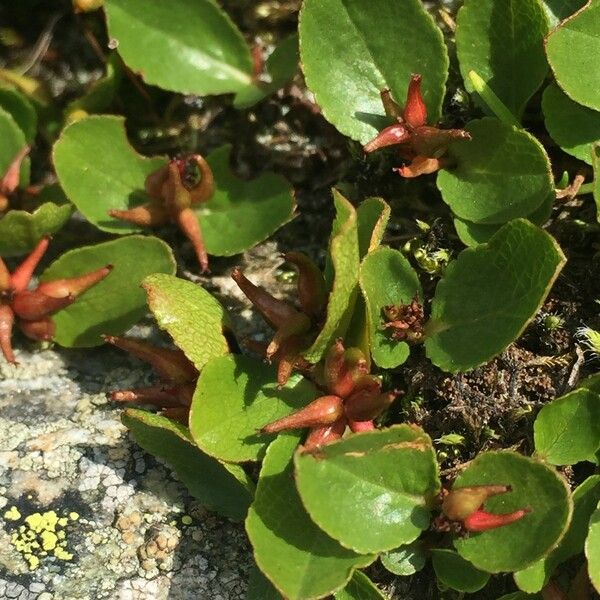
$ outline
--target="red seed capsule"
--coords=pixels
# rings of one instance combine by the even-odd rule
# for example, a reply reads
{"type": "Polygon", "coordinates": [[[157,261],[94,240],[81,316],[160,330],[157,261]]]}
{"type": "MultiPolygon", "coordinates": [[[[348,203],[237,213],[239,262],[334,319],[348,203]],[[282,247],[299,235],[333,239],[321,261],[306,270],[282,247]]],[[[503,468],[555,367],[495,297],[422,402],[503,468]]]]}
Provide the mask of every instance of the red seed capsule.
{"type": "Polygon", "coordinates": [[[21,263],[12,274],[11,279],[12,287],[16,293],[26,290],[29,285],[33,273],[46,251],[49,245],[50,237],[48,236],[42,238],[31,252],[21,263]]]}
{"type": "Polygon", "coordinates": [[[318,398],[302,409],[275,421],[265,426],[261,430],[262,433],[274,433],[286,430],[297,429],[308,427],[318,427],[330,425],[343,416],[343,403],[342,399],[336,396],[329,395],[318,398]]]}
{"type": "Polygon", "coordinates": [[[503,514],[495,514],[487,512],[483,510],[477,510],[463,520],[464,525],[467,530],[473,532],[481,532],[501,527],[517,521],[523,518],[530,511],[526,508],[509,513],[503,514]]]}
{"type": "Polygon", "coordinates": [[[101,281],[108,276],[113,269],[113,265],[107,265],[99,269],[76,277],[56,280],[39,284],[36,291],[55,299],[63,299],[69,297],[73,300],[87,290],[101,281]]]}
{"type": "Polygon", "coordinates": [[[407,94],[407,98],[403,113],[403,117],[404,121],[413,128],[417,128],[426,124],[427,120],[427,108],[421,94],[420,88],[422,77],[420,74],[412,74],[410,80],[407,94]]]}
{"type": "Polygon", "coordinates": [[[452,520],[461,521],[479,509],[487,499],[493,496],[505,493],[510,491],[510,487],[505,485],[484,485],[480,486],[473,486],[454,489],[447,494],[442,503],[442,509],[445,515],[452,520]]]}

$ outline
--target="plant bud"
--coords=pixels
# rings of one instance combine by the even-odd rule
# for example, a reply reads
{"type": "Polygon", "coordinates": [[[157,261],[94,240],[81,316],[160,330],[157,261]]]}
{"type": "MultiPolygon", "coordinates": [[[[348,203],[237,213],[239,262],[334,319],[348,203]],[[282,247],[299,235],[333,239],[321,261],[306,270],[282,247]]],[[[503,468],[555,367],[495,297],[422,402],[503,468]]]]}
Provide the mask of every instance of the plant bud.
{"type": "Polygon", "coordinates": [[[421,127],[427,123],[427,108],[421,94],[420,88],[422,77],[420,74],[412,74],[410,80],[407,94],[407,98],[403,113],[403,118],[405,122],[413,128],[421,127]]]}
{"type": "Polygon", "coordinates": [[[37,244],[31,252],[14,271],[11,277],[12,288],[18,293],[27,289],[34,271],[48,248],[50,240],[50,236],[44,236],[37,244]]]}
{"type": "Polygon", "coordinates": [[[177,386],[154,385],[142,388],[138,388],[129,390],[120,390],[112,392],[108,394],[109,399],[116,402],[145,404],[149,404],[159,408],[172,407],[176,407],[182,404],[179,399],[177,386]]]}
{"type": "Polygon", "coordinates": [[[510,491],[510,487],[503,485],[484,485],[452,489],[447,495],[442,502],[442,509],[445,515],[452,520],[461,521],[479,509],[488,498],[496,495],[505,493],[510,491]]]}
{"type": "Polygon", "coordinates": [[[332,424],[311,429],[303,446],[303,451],[308,451],[329,444],[342,438],[346,427],[346,421],[345,417],[341,417],[332,424]]]}
{"type": "Polygon", "coordinates": [[[0,193],[3,195],[11,194],[19,185],[21,165],[23,161],[30,151],[30,146],[24,146],[17,154],[11,162],[2,178],[0,180],[0,193]]]}
{"type": "Polygon", "coordinates": [[[109,216],[132,223],[141,227],[155,227],[163,225],[169,222],[169,214],[166,208],[157,202],[150,202],[150,203],[134,207],[127,210],[112,209],[107,211],[109,216]]]}
{"type": "Polygon", "coordinates": [[[83,275],[71,278],[60,279],[39,284],[36,291],[52,298],[58,299],[71,298],[73,300],[87,290],[101,281],[110,274],[113,269],[113,265],[108,265],[101,268],[83,275]]]}
{"type": "Polygon", "coordinates": [[[528,509],[522,509],[510,513],[502,514],[493,514],[480,509],[463,519],[463,524],[468,531],[475,532],[481,532],[501,527],[512,523],[521,519],[530,512],[528,509]]]}
{"type": "Polygon", "coordinates": [[[11,305],[14,312],[19,318],[29,321],[36,321],[44,318],[62,309],[74,302],[75,297],[70,295],[64,297],[56,298],[47,295],[37,290],[32,291],[24,291],[15,295],[12,301],[11,305]]]}
{"type": "Polygon", "coordinates": [[[196,214],[190,207],[188,207],[178,211],[174,219],[177,224],[192,244],[197,259],[203,273],[208,271],[209,264],[208,261],[208,256],[204,242],[200,223],[196,214]]]}
{"type": "Polygon", "coordinates": [[[404,123],[397,123],[383,129],[377,136],[363,147],[364,152],[369,153],[387,146],[400,144],[409,141],[411,138],[411,134],[404,123]]]}
{"type": "Polygon", "coordinates": [[[11,308],[5,304],[0,304],[0,349],[7,362],[12,364],[16,364],[16,360],[13,352],[11,340],[14,321],[14,314],[11,308]]]}
{"type": "Polygon", "coordinates": [[[379,393],[379,389],[375,393],[371,390],[367,388],[358,391],[352,394],[345,402],[345,408],[346,414],[349,420],[358,422],[365,421],[370,421],[380,415],[386,409],[390,406],[396,397],[395,393],[379,393]]]}
{"type": "Polygon", "coordinates": [[[349,421],[348,424],[350,428],[353,433],[358,433],[375,430],[375,424],[371,421],[349,421]]]}
{"type": "Polygon", "coordinates": [[[385,89],[380,92],[380,95],[384,109],[386,115],[389,117],[399,121],[403,119],[402,115],[403,111],[401,106],[392,98],[391,92],[389,89],[385,89]]]}
{"type": "Polygon", "coordinates": [[[331,395],[318,398],[302,409],[275,421],[265,426],[261,429],[261,433],[274,433],[286,430],[303,428],[308,427],[318,427],[330,425],[343,416],[343,402],[341,398],[331,395]]]}
{"type": "Polygon", "coordinates": [[[27,337],[36,341],[51,341],[54,336],[56,327],[51,317],[45,317],[45,318],[33,321],[27,321],[23,320],[19,321],[19,327],[21,330],[27,337]]]}
{"type": "Polygon", "coordinates": [[[327,291],[325,282],[322,274],[315,263],[306,254],[299,252],[289,252],[284,255],[285,260],[295,266],[298,271],[298,293],[300,305],[304,313],[313,317],[318,317],[322,312],[326,304],[327,298],[327,291]]]}

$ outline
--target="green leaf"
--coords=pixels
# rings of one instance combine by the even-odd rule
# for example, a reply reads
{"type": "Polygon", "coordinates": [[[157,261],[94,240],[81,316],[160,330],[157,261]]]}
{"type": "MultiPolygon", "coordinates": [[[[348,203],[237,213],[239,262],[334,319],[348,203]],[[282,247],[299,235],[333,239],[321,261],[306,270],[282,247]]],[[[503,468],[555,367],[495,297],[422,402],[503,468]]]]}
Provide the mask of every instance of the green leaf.
{"type": "Polygon", "coordinates": [[[378,131],[390,121],[385,117],[379,91],[389,87],[395,100],[404,105],[409,81],[411,73],[423,73],[422,92],[428,109],[430,122],[436,122],[440,116],[449,61],[441,32],[423,6],[421,0],[404,0],[398,3],[385,0],[371,0],[367,11],[363,0],[305,0],[300,15],[300,46],[301,60],[308,87],[313,93],[326,118],[342,133],[364,144],[377,135],[378,131]]]}
{"type": "Polygon", "coordinates": [[[345,547],[361,553],[386,551],[413,541],[430,524],[429,503],[440,487],[437,463],[430,439],[421,429],[407,425],[400,425],[386,429],[352,435],[342,440],[320,448],[314,453],[297,452],[295,458],[297,487],[304,506],[316,524],[345,547]]]}
{"type": "Polygon", "coordinates": [[[535,563],[523,571],[517,571],[514,575],[515,581],[521,590],[532,593],[539,592],[547,583],[558,565],[583,551],[588,530],[590,518],[600,500],[600,475],[594,475],[589,477],[577,487],[573,494],[574,507],[572,519],[568,530],[557,547],[545,558],[535,563]]]}
{"type": "Polygon", "coordinates": [[[138,321],[146,313],[146,297],[141,285],[144,278],[153,273],[174,273],[176,265],[170,248],[158,238],[139,236],[129,236],[123,238],[91,246],[82,247],[66,252],[45,270],[40,279],[45,281],[78,276],[112,264],[114,268],[106,278],[85,292],[71,305],[52,316],[56,326],[55,340],[61,345],[71,347],[87,347],[103,344],[102,334],[120,335],[138,321]]]}
{"type": "Polygon", "coordinates": [[[328,299],[326,319],[318,336],[312,345],[304,354],[304,358],[311,363],[316,363],[322,358],[331,343],[335,338],[343,336],[349,324],[357,296],[359,264],[359,248],[356,211],[350,202],[336,190],[332,190],[336,209],[336,218],[334,222],[329,245],[330,272],[334,275],[330,294],[328,299]]]}
{"type": "Polygon", "coordinates": [[[542,145],[530,134],[522,130],[509,126],[494,118],[485,118],[469,122],[465,129],[471,133],[472,139],[454,143],[449,150],[449,154],[456,163],[455,167],[443,169],[438,173],[437,184],[444,200],[458,217],[472,222],[484,224],[499,224],[518,217],[526,217],[538,208],[554,189],[549,160],[542,145]]]}
{"type": "Polygon", "coordinates": [[[546,41],[546,51],[548,60],[556,78],[558,84],[573,101],[596,110],[600,110],[600,69],[596,68],[600,61],[600,0],[589,0],[583,8],[560,24],[556,29],[551,32],[546,41]]]}
{"type": "MultiPolygon", "coordinates": [[[[459,218],[455,218],[454,223],[457,234],[462,243],[470,247],[488,242],[493,236],[502,226],[502,224],[484,224],[474,223],[459,218]]],[[[534,212],[527,216],[527,220],[536,225],[543,226],[552,214],[553,205],[556,199],[555,191],[553,190],[542,204],[534,212]]]]}
{"type": "Polygon", "coordinates": [[[344,589],[334,594],[335,600],[386,600],[386,597],[382,594],[368,577],[363,573],[359,571],[355,571],[351,579],[344,589]]]}
{"type": "Polygon", "coordinates": [[[55,234],[69,219],[74,209],[70,203],[59,205],[49,202],[41,205],[31,213],[21,210],[9,210],[0,220],[0,256],[16,256],[28,253],[43,236],[55,234]]]}
{"type": "Polygon", "coordinates": [[[148,202],[149,198],[143,189],[146,177],[165,163],[165,158],[146,158],[136,153],[127,140],[123,117],[104,116],[91,116],[73,123],[64,129],[53,150],[53,160],[57,175],[67,196],[84,216],[99,229],[112,233],[123,234],[141,231],[141,227],[108,216],[108,210],[130,208],[148,202]]]}
{"type": "MultiPolygon", "coordinates": [[[[0,108],[0,139],[2,142],[0,145],[0,178],[3,177],[9,167],[19,152],[23,149],[27,142],[24,134],[17,124],[11,114],[2,108],[0,108]]],[[[28,156],[22,162],[20,174],[20,185],[21,187],[27,184],[29,180],[29,170],[30,162],[28,156]]]]}
{"type": "Polygon", "coordinates": [[[297,34],[293,34],[282,41],[273,51],[267,59],[265,63],[266,71],[269,77],[269,81],[265,82],[255,83],[251,86],[237,93],[234,100],[234,106],[239,109],[247,108],[257,103],[283,87],[294,75],[298,69],[299,57],[298,38],[297,34]]]}
{"type": "Polygon", "coordinates": [[[252,61],[249,50],[241,33],[214,0],[171,0],[167,2],[160,0],[146,0],[141,10],[139,0],[105,0],[109,37],[115,41],[119,53],[129,68],[139,73],[147,83],[169,90],[186,94],[206,95],[238,92],[252,84],[252,61]]]}
{"type": "Polygon", "coordinates": [[[589,528],[589,532],[585,546],[585,552],[588,562],[588,573],[596,591],[600,593],[600,504],[590,519],[589,528]]]}
{"type": "Polygon", "coordinates": [[[555,27],[559,22],[575,13],[578,10],[586,3],[586,0],[543,0],[543,5],[551,26],[555,27]]]}
{"type": "Polygon", "coordinates": [[[382,368],[393,368],[405,362],[409,355],[409,347],[407,343],[393,340],[387,330],[383,328],[382,310],[385,306],[410,303],[414,296],[423,297],[421,286],[417,275],[408,261],[400,251],[387,247],[381,247],[366,256],[362,263],[360,270],[360,284],[367,308],[372,357],[375,363],[382,368]]]}
{"type": "Polygon", "coordinates": [[[244,520],[253,497],[253,484],[242,468],[235,465],[225,465],[201,452],[194,444],[187,429],[182,425],[162,416],[137,409],[127,409],[122,415],[123,424],[130,429],[134,439],[144,450],[171,465],[192,496],[196,498],[206,507],[234,520],[244,520]]]}
{"type": "Polygon", "coordinates": [[[578,389],[582,388],[588,390],[592,392],[600,395],[600,373],[593,375],[588,377],[582,381],[578,385],[578,389]]]}
{"type": "Polygon", "coordinates": [[[578,389],[544,406],[538,414],[534,424],[534,438],[536,454],[551,464],[558,465],[568,465],[583,461],[595,462],[595,455],[600,446],[600,395],[585,389],[578,389]]]}
{"type": "Polygon", "coordinates": [[[293,455],[299,440],[297,435],[281,434],[268,448],[261,471],[254,502],[250,508],[246,523],[246,530],[253,548],[257,565],[283,596],[289,600],[303,600],[320,598],[341,588],[348,582],[354,569],[366,566],[374,561],[374,556],[357,554],[340,546],[338,542],[328,536],[314,524],[302,506],[293,478],[293,455]]]}
{"type": "Polygon", "coordinates": [[[511,524],[454,540],[454,544],[460,555],[481,570],[493,573],[523,569],[548,554],[562,538],[569,524],[573,505],[567,485],[555,470],[530,458],[508,451],[482,453],[477,456],[455,482],[453,488],[493,484],[510,486],[512,491],[492,497],[485,502],[484,509],[494,513],[502,514],[525,508],[531,511],[521,519],[511,524]]]}
{"type": "Polygon", "coordinates": [[[548,27],[547,20],[539,0],[506,0],[499,2],[492,0],[466,0],[457,16],[456,45],[460,68],[467,90],[473,92],[473,87],[468,75],[471,70],[476,71],[517,118],[521,117],[525,105],[542,83],[548,70],[543,43],[548,27]]]}
{"type": "Polygon", "coordinates": [[[484,363],[503,350],[520,335],[542,304],[565,261],[564,256],[553,238],[527,221],[519,219],[506,224],[485,244],[464,250],[457,259],[449,264],[444,276],[438,284],[432,305],[430,321],[426,325],[426,355],[441,369],[452,372],[467,370],[484,363]]]}
{"type": "Polygon", "coordinates": [[[275,368],[247,356],[227,356],[211,359],[206,363],[195,392],[190,415],[190,431],[198,446],[209,455],[228,462],[242,462],[262,459],[268,445],[274,438],[273,434],[260,434],[258,430],[267,424],[304,406],[321,394],[312,384],[298,375],[293,376],[281,390],[277,386],[275,368]]]}
{"type": "Polygon", "coordinates": [[[8,88],[0,88],[0,107],[5,111],[11,115],[17,125],[22,131],[28,144],[32,144],[37,132],[37,114],[35,108],[25,96],[16,90],[8,88]]]}
{"type": "Polygon", "coordinates": [[[211,358],[228,354],[230,349],[222,330],[229,327],[229,320],[225,309],[212,295],[197,284],[166,274],[154,274],[144,279],[143,286],[147,293],[147,302],[160,327],[168,332],[176,344],[194,364],[198,370],[202,370],[207,361],[211,358]]]}
{"type": "Polygon", "coordinates": [[[382,198],[372,197],[364,200],[356,209],[357,215],[358,240],[359,244],[359,255],[361,259],[369,253],[375,250],[380,244],[383,238],[389,219],[391,212],[391,208],[382,198]]]}
{"type": "Polygon", "coordinates": [[[594,142],[600,139],[600,112],[587,108],[571,100],[557,85],[553,83],[547,87],[543,94],[542,105],[546,127],[554,141],[567,153],[591,165],[591,152],[594,142]]]}
{"type": "Polygon", "coordinates": [[[422,542],[416,541],[411,543],[381,554],[381,563],[389,572],[402,576],[409,576],[421,570],[425,565],[427,558],[422,542]]]}
{"type": "Polygon", "coordinates": [[[116,52],[110,54],[106,64],[106,74],[93,82],[85,92],[85,93],[68,104],[65,110],[66,123],[70,123],[86,116],[90,113],[100,113],[107,110],[112,103],[121,81],[122,69],[120,60],[116,52]]]}
{"type": "Polygon", "coordinates": [[[283,176],[273,173],[267,172],[250,181],[241,180],[233,174],[229,166],[230,145],[226,145],[214,151],[205,158],[212,169],[216,187],[214,195],[205,203],[200,204],[196,209],[201,225],[206,247],[209,254],[220,256],[230,256],[243,251],[266,239],[280,227],[294,217],[295,204],[291,186],[283,176]]]}
{"type": "Polygon", "coordinates": [[[273,586],[267,578],[262,574],[258,568],[254,567],[251,571],[245,600],[284,600],[277,590],[273,586]]]}
{"type": "Polygon", "coordinates": [[[462,592],[473,593],[483,588],[487,583],[490,577],[488,573],[482,572],[454,551],[445,549],[435,549],[431,551],[433,567],[436,575],[441,583],[450,588],[462,592]]]}

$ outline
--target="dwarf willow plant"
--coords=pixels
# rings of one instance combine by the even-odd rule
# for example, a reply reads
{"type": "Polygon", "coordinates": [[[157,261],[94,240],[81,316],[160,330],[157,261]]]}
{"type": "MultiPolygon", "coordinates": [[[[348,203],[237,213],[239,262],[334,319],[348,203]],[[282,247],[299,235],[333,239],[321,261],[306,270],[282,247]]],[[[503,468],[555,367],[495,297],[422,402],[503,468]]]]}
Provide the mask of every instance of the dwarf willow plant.
{"type": "Polygon", "coordinates": [[[154,385],[128,390],[109,390],[112,401],[150,405],[155,411],[127,408],[122,418],[141,447],[169,463],[199,502],[233,520],[244,521],[256,562],[248,588],[248,600],[381,599],[385,597],[361,570],[378,560],[395,576],[412,575],[430,562],[441,587],[468,594],[485,588],[494,574],[511,573],[519,591],[505,599],[538,594],[550,598],[592,594],[588,581],[600,592],[600,476],[591,472],[600,455],[600,383],[595,375],[544,407],[533,425],[533,456],[507,450],[484,451],[450,477],[442,477],[431,437],[416,424],[392,422],[388,409],[400,393],[388,383],[417,348],[435,367],[453,374],[483,365],[516,341],[541,307],[567,259],[556,241],[544,229],[556,200],[592,194],[600,215],[600,0],[464,0],[455,18],[444,11],[445,35],[420,0],[303,0],[297,33],[282,41],[265,60],[261,46],[250,47],[237,27],[214,0],[145,0],[142,11],[139,0],[74,1],[76,11],[103,9],[111,48],[104,75],[57,113],[35,79],[0,68],[0,256],[31,255],[12,271],[0,260],[0,349],[14,363],[11,337],[13,322],[27,335],[72,347],[107,342],[149,363],[158,376],[154,385]],[[323,116],[376,165],[392,159],[397,177],[407,180],[430,175],[466,250],[430,255],[409,242],[405,253],[382,241],[392,209],[382,198],[368,198],[356,206],[334,188],[335,215],[323,270],[302,252],[290,251],[282,257],[297,270],[297,303],[277,299],[235,267],[231,276],[274,332],[267,344],[251,339],[241,352],[225,308],[200,286],[176,277],[172,251],[160,240],[138,234],[172,222],[189,238],[201,271],[207,271],[209,255],[232,256],[263,241],[295,216],[293,188],[282,176],[266,171],[253,180],[241,180],[231,171],[227,144],[201,157],[193,147],[181,157],[141,156],[129,142],[123,117],[109,113],[124,78],[178,95],[226,95],[237,110],[251,107],[285,85],[298,70],[298,51],[305,79],[323,116]],[[36,288],[27,287],[49,239],[69,219],[74,207],[95,227],[117,239],[66,252],[43,272],[36,288]],[[39,135],[52,144],[52,161],[61,187],[31,188],[29,150],[39,135]],[[120,335],[144,313],[146,303],[177,349],[120,335]],[[444,101],[451,62],[447,39],[465,90],[444,101]],[[553,143],[573,159],[557,192],[553,143]],[[560,470],[574,465],[585,474],[572,491],[560,470]],[[440,281],[425,296],[421,270],[440,281]],[[467,122],[451,121],[452,104],[461,104],[467,122]],[[536,135],[543,120],[550,139],[536,135]]]}

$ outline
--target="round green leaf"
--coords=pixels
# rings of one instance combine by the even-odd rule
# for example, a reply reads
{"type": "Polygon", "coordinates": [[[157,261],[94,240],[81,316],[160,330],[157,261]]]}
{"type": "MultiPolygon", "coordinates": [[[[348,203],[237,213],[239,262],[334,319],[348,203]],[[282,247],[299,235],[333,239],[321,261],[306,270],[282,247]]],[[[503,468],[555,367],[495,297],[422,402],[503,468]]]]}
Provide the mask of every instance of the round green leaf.
{"type": "Polygon", "coordinates": [[[454,551],[445,549],[435,549],[431,551],[433,567],[436,575],[441,583],[450,588],[462,592],[473,593],[483,588],[487,583],[490,577],[488,573],[482,572],[454,551]]]}
{"type": "Polygon", "coordinates": [[[261,427],[304,406],[320,395],[317,389],[309,382],[298,375],[293,376],[280,390],[277,386],[275,368],[247,356],[227,356],[209,360],[205,365],[194,395],[190,417],[190,431],[198,446],[209,455],[228,462],[243,462],[261,459],[267,446],[274,438],[273,434],[266,435],[258,433],[261,427]]]}
{"type": "Polygon", "coordinates": [[[164,157],[147,158],[137,154],[129,144],[125,131],[123,118],[103,115],[88,117],[75,122],[64,129],[53,150],[53,160],[57,175],[66,194],[76,207],[90,222],[103,231],[122,234],[140,231],[141,227],[108,216],[108,209],[126,209],[148,202],[149,198],[144,189],[145,177],[165,164],[164,157]]]}
{"type": "Polygon", "coordinates": [[[580,485],[576,489],[573,494],[574,510],[569,528],[557,547],[547,556],[529,567],[514,574],[515,581],[521,590],[532,593],[539,592],[549,581],[557,566],[583,550],[585,541],[588,531],[590,518],[600,500],[600,475],[594,475],[589,477],[580,485]]]}
{"type": "MultiPolygon", "coordinates": [[[[455,217],[454,222],[456,232],[461,242],[467,246],[476,246],[488,242],[493,236],[502,226],[502,224],[485,224],[475,223],[455,217]]],[[[543,226],[548,220],[552,214],[553,205],[556,199],[556,195],[553,189],[546,199],[534,212],[527,216],[527,220],[536,225],[543,226]]]]}
{"type": "Polygon", "coordinates": [[[332,190],[336,209],[336,218],[334,222],[329,244],[329,261],[326,267],[325,274],[330,283],[331,290],[328,298],[326,319],[317,338],[309,349],[305,351],[304,358],[311,363],[316,363],[321,359],[334,339],[343,336],[350,323],[356,300],[358,284],[359,258],[359,247],[357,223],[357,212],[350,202],[336,190],[332,190]]]}
{"type": "Polygon", "coordinates": [[[176,92],[203,95],[238,92],[252,84],[252,61],[249,50],[241,33],[214,0],[168,0],[146,0],[141,8],[139,0],[106,0],[105,5],[109,34],[127,66],[141,75],[146,82],[176,92]]]}
{"type": "Polygon", "coordinates": [[[172,466],[180,479],[188,489],[191,495],[198,499],[204,506],[225,516],[239,521],[244,519],[253,497],[253,484],[242,468],[236,465],[225,465],[201,452],[195,445],[187,429],[182,425],[162,416],[137,409],[127,409],[122,416],[123,424],[130,429],[134,439],[143,449],[172,466]]]}
{"type": "Polygon", "coordinates": [[[196,210],[199,217],[206,247],[209,254],[220,256],[230,256],[243,251],[266,239],[280,227],[294,217],[295,204],[291,186],[284,177],[273,173],[264,173],[255,179],[249,181],[241,180],[233,174],[229,166],[230,146],[226,145],[216,150],[206,157],[213,172],[216,187],[214,195],[205,203],[200,204],[196,210]]]}
{"type": "MultiPolygon", "coordinates": [[[[0,144],[0,178],[2,178],[17,155],[26,145],[26,140],[25,135],[19,127],[11,114],[2,108],[0,108],[0,140],[3,140],[0,144]]],[[[30,162],[28,156],[22,162],[20,174],[20,186],[26,185],[29,180],[29,170],[30,162]]]]}
{"type": "Polygon", "coordinates": [[[160,327],[168,332],[176,344],[194,364],[198,370],[202,370],[207,361],[211,358],[228,354],[230,349],[223,333],[224,328],[229,327],[229,320],[225,309],[212,295],[197,284],[166,274],[154,274],[144,279],[143,286],[147,293],[147,302],[160,327]]]}
{"type": "Polygon", "coordinates": [[[600,504],[590,519],[589,528],[589,532],[585,546],[585,552],[588,562],[588,572],[591,580],[596,590],[600,593],[600,504]]]}
{"type": "Polygon", "coordinates": [[[554,189],[549,160],[541,144],[530,134],[493,118],[486,118],[470,122],[466,127],[473,139],[457,142],[450,147],[449,153],[457,165],[438,172],[437,183],[444,200],[458,217],[472,222],[484,224],[499,224],[518,217],[526,217],[539,207],[554,189]]]}
{"type": "Polygon", "coordinates": [[[593,144],[600,139],[600,112],[585,107],[573,101],[555,84],[550,84],[543,93],[542,106],[546,127],[555,142],[566,152],[591,165],[591,152],[593,144]]]}
{"type": "Polygon", "coordinates": [[[155,273],[174,273],[176,266],[171,249],[158,238],[139,236],[130,236],[124,238],[68,251],[50,265],[41,276],[42,282],[78,276],[112,264],[114,269],[106,278],[85,292],[71,305],[55,314],[53,318],[56,325],[55,341],[64,346],[73,347],[87,347],[103,344],[102,334],[120,335],[138,321],[146,313],[146,297],[140,283],[149,275],[155,273]]]}
{"type": "Polygon", "coordinates": [[[295,458],[297,487],[305,507],[315,523],[344,546],[361,553],[378,552],[391,549],[413,541],[430,523],[429,502],[438,491],[440,485],[436,458],[429,437],[416,427],[401,425],[387,429],[352,435],[340,441],[320,448],[314,453],[297,453],[295,458]]]}
{"type": "Polygon", "coordinates": [[[534,439],[537,454],[551,464],[558,465],[574,464],[581,461],[588,461],[595,462],[595,455],[600,447],[600,395],[585,389],[580,389],[572,392],[544,406],[538,415],[534,424],[534,439]]]}
{"type": "Polygon", "coordinates": [[[265,62],[265,67],[270,81],[265,82],[255,83],[251,86],[237,93],[234,100],[234,106],[239,109],[247,108],[257,103],[281,88],[292,78],[298,69],[299,57],[298,37],[297,34],[293,34],[282,41],[273,51],[265,62]]]}
{"type": "Polygon", "coordinates": [[[600,62],[600,0],[589,0],[585,6],[576,13],[561,23],[556,29],[551,32],[546,41],[546,51],[549,62],[559,85],[572,100],[595,110],[600,110],[600,70],[598,66],[600,62]]]}
{"type": "Polygon", "coordinates": [[[320,598],[340,589],[348,582],[354,569],[366,566],[375,559],[373,555],[360,555],[344,548],[315,525],[302,506],[294,481],[292,457],[300,439],[296,435],[282,434],[269,446],[262,467],[254,501],[246,520],[246,529],[253,548],[257,565],[283,596],[289,600],[303,600],[320,598]]]}
{"type": "Polygon", "coordinates": [[[493,573],[523,569],[544,556],[555,547],[567,529],[571,516],[573,505],[567,485],[553,469],[532,459],[513,452],[504,451],[480,454],[455,481],[454,488],[492,484],[510,486],[511,491],[491,498],[484,505],[485,510],[499,514],[527,508],[530,512],[514,523],[454,540],[454,544],[460,555],[481,570],[493,573]]]}
{"type": "Polygon", "coordinates": [[[386,597],[382,594],[368,577],[363,573],[359,571],[355,571],[351,579],[343,590],[341,590],[334,594],[335,600],[386,600],[386,597]]]}
{"type": "Polygon", "coordinates": [[[430,321],[426,325],[426,355],[441,369],[452,372],[471,369],[484,363],[503,350],[520,335],[540,307],[566,259],[554,239],[542,230],[527,221],[519,219],[505,225],[485,244],[464,250],[455,261],[450,263],[443,278],[438,284],[432,305],[430,321]]]}
{"type": "Polygon", "coordinates": [[[326,118],[342,133],[363,143],[373,138],[388,121],[385,116],[379,92],[388,87],[397,103],[404,104],[411,73],[423,73],[422,92],[428,108],[430,123],[439,119],[448,67],[448,58],[442,35],[420,0],[404,0],[400,3],[386,0],[371,0],[367,10],[363,0],[305,0],[301,11],[299,28],[301,61],[308,86],[313,93],[326,118]]]}
{"type": "Polygon", "coordinates": [[[17,125],[22,131],[28,144],[32,144],[37,132],[37,114],[35,108],[25,96],[16,90],[8,88],[0,88],[0,107],[11,115],[17,125]]]}
{"type": "Polygon", "coordinates": [[[402,576],[409,576],[421,570],[425,565],[427,558],[423,545],[418,540],[411,543],[381,554],[381,561],[383,566],[392,573],[402,576]]]}
{"type": "Polygon", "coordinates": [[[69,219],[74,209],[70,203],[59,205],[49,202],[41,205],[31,213],[21,210],[9,210],[0,220],[0,256],[18,256],[29,252],[43,236],[55,234],[69,219]]]}
{"type": "Polygon", "coordinates": [[[372,197],[364,200],[356,209],[357,215],[357,225],[359,248],[359,255],[361,259],[369,253],[375,250],[380,244],[383,238],[389,219],[391,212],[391,208],[382,198],[372,197]]]}
{"type": "Polygon", "coordinates": [[[381,247],[367,255],[363,261],[360,270],[360,284],[367,308],[372,358],[375,363],[381,368],[393,368],[405,362],[409,354],[409,347],[406,343],[393,340],[387,330],[383,329],[382,310],[385,306],[410,303],[414,296],[423,297],[420,283],[416,273],[402,253],[397,250],[387,247],[381,247]]]}
{"type": "Polygon", "coordinates": [[[468,75],[471,70],[477,72],[512,113],[519,119],[527,102],[543,82],[548,69],[544,51],[543,41],[548,29],[547,20],[539,0],[466,0],[457,15],[456,45],[460,68],[467,90],[473,93],[473,87],[468,75]]]}

